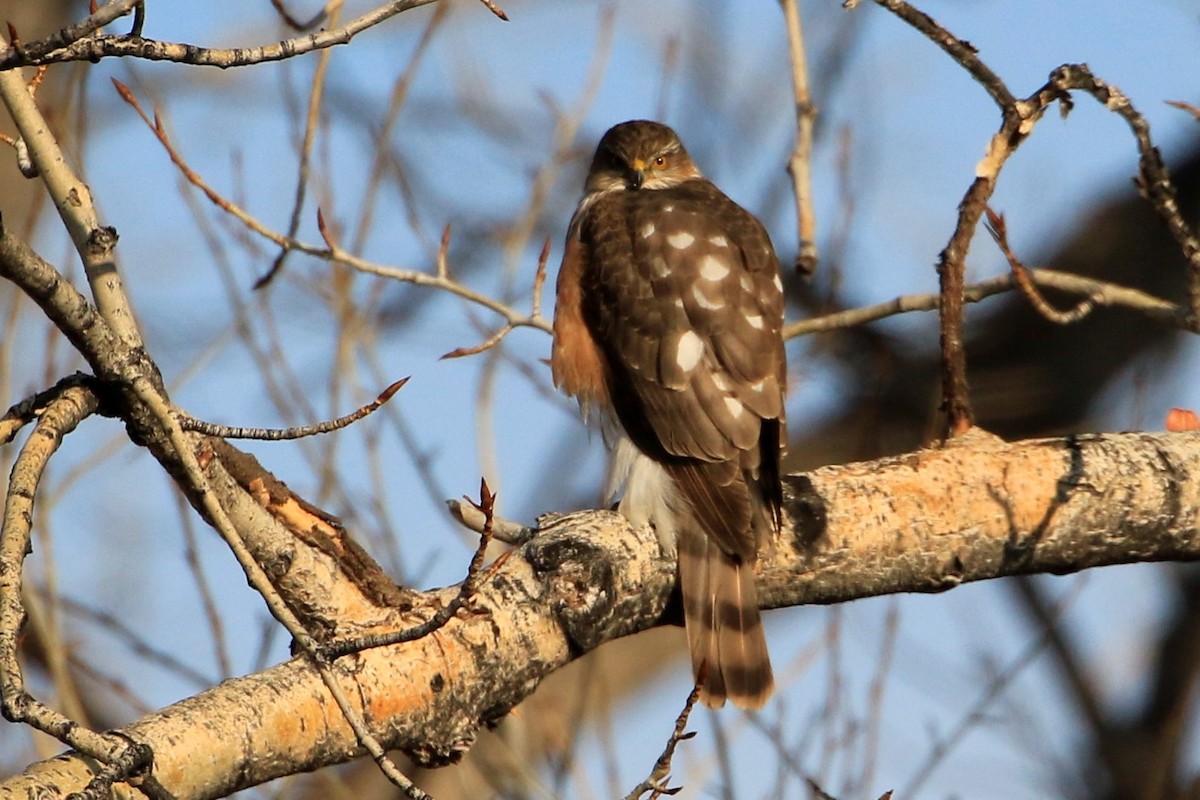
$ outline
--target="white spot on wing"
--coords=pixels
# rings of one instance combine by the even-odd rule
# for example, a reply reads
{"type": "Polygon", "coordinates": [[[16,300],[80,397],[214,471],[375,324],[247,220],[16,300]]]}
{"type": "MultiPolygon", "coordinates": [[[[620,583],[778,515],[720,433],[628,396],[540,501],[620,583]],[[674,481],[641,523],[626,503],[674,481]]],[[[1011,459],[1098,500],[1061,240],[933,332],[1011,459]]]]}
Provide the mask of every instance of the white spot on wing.
{"type": "Polygon", "coordinates": [[[703,354],[704,348],[703,342],[695,332],[688,330],[680,338],[677,345],[676,358],[676,363],[683,372],[691,371],[699,362],[703,354]]]}
{"type": "Polygon", "coordinates": [[[774,287],[775,285],[776,290],[782,292],[783,286],[779,275],[777,273],[773,279],[774,287]]]}
{"type": "Polygon", "coordinates": [[[676,232],[667,237],[668,242],[673,248],[680,249],[684,249],[688,247],[695,241],[695,237],[691,234],[686,232],[676,232]]]}
{"type": "Polygon", "coordinates": [[[669,213],[673,211],[674,210],[674,206],[670,204],[663,206],[662,211],[665,213],[669,213]]]}
{"type": "Polygon", "coordinates": [[[724,247],[728,246],[728,241],[724,235],[714,235],[708,239],[709,243],[717,247],[724,247]]]}
{"type": "Polygon", "coordinates": [[[723,373],[719,372],[713,372],[711,377],[714,384],[719,391],[728,391],[730,387],[723,373]]]}
{"type": "Polygon", "coordinates": [[[726,407],[729,412],[735,419],[741,416],[744,411],[742,404],[736,399],[732,397],[725,397],[724,402],[726,407]]]}
{"type": "Polygon", "coordinates": [[[760,393],[763,391],[765,383],[765,378],[750,385],[749,388],[752,391],[756,393],[760,393]]]}
{"type": "Polygon", "coordinates": [[[698,305],[706,309],[720,309],[724,304],[723,300],[718,297],[717,299],[710,299],[703,291],[701,284],[697,284],[693,286],[692,294],[698,305]]]}
{"type": "Polygon", "coordinates": [[[746,321],[753,327],[760,330],[764,328],[764,318],[760,315],[755,314],[751,315],[746,315],[746,321]]]}
{"type": "Polygon", "coordinates": [[[646,222],[640,230],[640,235],[644,238],[649,238],[656,232],[656,226],[651,222],[646,222]]]}
{"type": "Polygon", "coordinates": [[[665,277],[670,274],[670,267],[667,261],[660,255],[653,258],[652,263],[652,267],[655,273],[659,277],[665,277]]]}
{"type": "Polygon", "coordinates": [[[754,288],[753,281],[747,273],[740,276],[739,282],[741,287],[745,292],[749,293],[753,292],[754,288]]]}
{"type": "Polygon", "coordinates": [[[703,260],[700,271],[700,275],[705,279],[713,281],[721,280],[729,274],[730,269],[722,259],[712,255],[707,255],[703,260]]]}

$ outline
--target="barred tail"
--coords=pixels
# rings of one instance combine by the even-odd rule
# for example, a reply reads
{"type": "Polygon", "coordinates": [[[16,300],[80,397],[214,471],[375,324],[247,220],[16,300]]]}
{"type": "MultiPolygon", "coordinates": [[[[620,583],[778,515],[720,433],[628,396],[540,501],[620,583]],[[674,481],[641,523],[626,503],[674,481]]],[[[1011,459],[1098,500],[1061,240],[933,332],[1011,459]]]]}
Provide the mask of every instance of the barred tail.
{"type": "Polygon", "coordinates": [[[773,678],[756,595],[754,565],[727,554],[709,537],[691,524],[678,529],[679,570],[687,632],[694,676],[702,680],[700,700],[706,705],[715,708],[723,706],[727,698],[739,708],[760,709],[773,691],[773,678]]]}

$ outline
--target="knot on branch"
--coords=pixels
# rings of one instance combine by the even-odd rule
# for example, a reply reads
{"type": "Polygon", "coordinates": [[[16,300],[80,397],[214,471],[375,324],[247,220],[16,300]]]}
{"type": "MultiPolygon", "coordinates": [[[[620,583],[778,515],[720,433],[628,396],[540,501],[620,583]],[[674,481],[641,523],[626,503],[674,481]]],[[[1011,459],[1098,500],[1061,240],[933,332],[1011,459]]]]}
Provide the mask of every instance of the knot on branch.
{"type": "Polygon", "coordinates": [[[614,608],[613,589],[615,570],[609,560],[610,552],[577,537],[554,536],[534,539],[526,548],[525,556],[535,573],[542,579],[547,590],[546,598],[563,627],[571,648],[578,653],[588,652],[609,638],[606,623],[614,608]]]}
{"type": "Polygon", "coordinates": [[[792,523],[790,528],[793,538],[793,545],[798,552],[811,553],[825,537],[828,525],[828,515],[826,499],[816,489],[811,478],[805,475],[789,476],[784,485],[785,499],[785,507],[792,523]]]}

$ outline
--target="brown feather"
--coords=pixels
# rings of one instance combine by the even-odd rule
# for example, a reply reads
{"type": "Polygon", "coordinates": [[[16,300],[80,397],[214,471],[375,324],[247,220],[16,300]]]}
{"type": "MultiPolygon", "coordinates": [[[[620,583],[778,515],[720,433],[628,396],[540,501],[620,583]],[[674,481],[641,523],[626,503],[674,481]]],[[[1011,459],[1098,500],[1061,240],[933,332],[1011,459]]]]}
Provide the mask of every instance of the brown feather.
{"type": "Polygon", "coordinates": [[[604,370],[600,352],[592,335],[583,322],[580,277],[585,259],[582,243],[569,237],[557,281],[551,367],[554,385],[569,395],[578,398],[582,406],[608,406],[609,402],[604,370]]]}
{"type": "Polygon", "coordinates": [[[773,677],[756,597],[753,566],[728,555],[710,539],[691,528],[682,528],[678,537],[680,582],[685,587],[684,598],[685,620],[694,675],[702,676],[700,700],[708,707],[720,707],[728,699],[741,708],[761,708],[773,689],[773,677]]]}
{"type": "Polygon", "coordinates": [[[760,707],[772,690],[772,675],[754,587],[757,556],[779,529],[781,498],[779,462],[785,435],[783,396],[787,371],[782,338],[783,304],[778,261],[764,226],[700,175],[672,130],[657,123],[637,121],[616,126],[601,139],[586,184],[586,193],[573,217],[559,278],[552,363],[555,384],[587,405],[594,402],[642,453],[631,469],[621,509],[631,520],[654,522],[660,534],[675,535],[688,636],[695,673],[703,675],[702,700],[713,707],[728,698],[741,707],[760,707]]]}

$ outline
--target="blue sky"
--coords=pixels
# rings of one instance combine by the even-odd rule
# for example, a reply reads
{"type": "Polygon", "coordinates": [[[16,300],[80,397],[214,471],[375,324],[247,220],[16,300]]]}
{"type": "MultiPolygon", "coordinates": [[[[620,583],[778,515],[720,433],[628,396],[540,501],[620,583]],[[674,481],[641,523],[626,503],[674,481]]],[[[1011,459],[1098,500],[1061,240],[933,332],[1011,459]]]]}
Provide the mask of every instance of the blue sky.
{"type": "MultiPolygon", "coordinates": [[[[347,519],[396,577],[427,587],[456,582],[465,568],[469,546],[439,501],[475,491],[481,473],[501,492],[502,514],[523,520],[596,498],[604,462],[601,439],[588,435],[569,404],[547,392],[549,336],[526,329],[508,337],[504,359],[437,360],[441,353],[485,339],[496,319],[453,298],[358,279],[360,302],[380,291],[378,362],[356,349],[351,387],[330,396],[335,320],[321,297],[329,266],[294,255],[284,278],[263,297],[248,288],[274,255],[271,246],[237,247],[237,229],[199,198],[195,215],[180,196],[178,176],[146,127],[111,92],[108,76],[127,82],[148,107],[158,100],[179,150],[209,182],[279,230],[286,226],[295,182],[294,104],[303,104],[316,58],[279,66],[222,71],[110,60],[93,67],[88,80],[93,135],[86,145],[86,173],[105,219],[121,232],[121,263],[152,350],[186,409],[213,422],[267,426],[284,425],[250,354],[231,337],[230,291],[250,306],[258,330],[277,326],[295,384],[320,418],[345,413],[398,377],[414,376],[387,412],[326,442],[247,445],[293,488],[347,519]],[[329,459],[353,492],[323,496],[318,466],[329,459]],[[428,461],[434,489],[428,492],[400,436],[403,428],[428,461]],[[198,218],[218,232],[219,250],[207,246],[198,218]],[[547,471],[563,452],[572,453],[572,470],[547,471]]],[[[676,127],[706,174],[766,222],[785,261],[795,250],[794,214],[785,166],[794,122],[782,17],[777,2],[517,2],[503,4],[513,21],[502,24],[476,3],[457,1],[431,45],[389,142],[419,202],[386,184],[362,255],[385,264],[426,270],[443,225],[455,226],[449,261],[464,282],[526,306],[542,238],[552,235],[551,278],[590,151],[605,128],[624,119],[659,115],[676,127]],[[538,234],[506,254],[505,242],[530,202],[530,178],[552,162],[554,111],[580,109],[579,130],[536,218],[538,234]],[[580,102],[609,13],[612,41],[592,103],[580,102]],[[678,41],[678,66],[664,81],[665,52],[678,41]]],[[[851,227],[840,274],[848,297],[862,305],[937,287],[933,266],[999,117],[985,93],[941,51],[870,2],[849,13],[833,1],[802,5],[821,115],[814,164],[817,217],[823,247],[843,224],[851,227]],[[838,56],[846,61],[832,86],[818,74],[838,56]],[[838,43],[851,28],[859,30],[848,53],[838,43]]],[[[940,596],[863,601],[838,610],[796,609],[768,614],[768,634],[779,675],[792,676],[771,713],[789,722],[790,745],[836,795],[842,778],[861,769],[852,757],[801,749],[823,704],[836,695],[849,717],[864,715],[890,608],[899,619],[893,671],[886,683],[873,795],[907,786],[935,740],[971,710],[992,672],[1017,659],[1035,638],[997,586],[968,586],[940,596]],[[809,662],[804,654],[833,629],[841,635],[809,662]]],[[[978,0],[928,3],[922,8],[972,44],[1018,96],[1029,95],[1060,63],[1081,61],[1126,92],[1147,118],[1169,164],[1195,142],[1195,120],[1164,101],[1200,102],[1200,15],[1185,0],[978,0]]],[[[55,569],[69,596],[129,614],[147,638],[217,676],[196,592],[185,572],[180,517],[162,474],[146,455],[126,445],[107,458],[108,470],[74,482],[49,518],[55,569]],[[116,552],[132,551],[153,563],[131,587],[116,552]]],[[[1122,122],[1082,96],[1068,121],[1049,113],[1005,171],[992,205],[1007,214],[1013,247],[1035,262],[1136,166],[1133,142],[1122,122]]],[[[406,13],[334,52],[316,170],[299,236],[318,244],[314,208],[350,231],[372,168],[366,145],[432,11],[406,13]]],[[[1072,762],[1069,717],[1044,662],[1034,662],[911,797],[1029,798],[1047,793],[1051,757],[1072,762]]],[[[1135,690],[1143,642],[1169,602],[1158,567],[1135,567],[1048,581],[1048,590],[1065,598],[1069,631],[1096,663],[1105,695],[1118,704],[1135,690]]],[[[268,5],[227,2],[151,6],[146,35],[220,46],[250,45],[282,38],[268,5]]],[[[687,688],[683,659],[615,719],[621,779],[627,790],[649,770],[687,688]]],[[[235,673],[253,669],[265,611],[215,537],[200,529],[199,549],[226,616],[235,673]]],[[[1117,386],[1103,404],[1102,428],[1157,427],[1170,405],[1189,405],[1198,351],[1189,344],[1171,373],[1136,397],[1117,386]]],[[[801,341],[788,346],[798,383],[788,407],[791,425],[803,428],[837,404],[843,378],[801,341]]],[[[775,778],[775,759],[765,739],[731,710],[721,717],[733,742],[739,797],[765,797],[775,778]]],[[[73,437],[58,460],[58,475],[122,436],[115,422],[95,420],[73,437]]],[[[197,688],[157,672],[136,687],[152,707],[194,692],[197,688]]],[[[677,774],[703,776],[713,737],[701,713],[701,738],[684,746],[677,774]]],[[[968,266],[973,280],[1001,273],[1005,263],[985,237],[977,239],[968,266]]],[[[887,323],[935,346],[934,319],[924,315],[887,323]]],[[[600,747],[593,742],[580,761],[601,787],[600,747]]],[[[67,251],[49,224],[38,243],[51,259],[67,251]]],[[[31,360],[23,387],[41,388],[41,362],[31,360]]],[[[698,777],[683,797],[709,797],[698,777]]],[[[282,635],[269,657],[287,657],[282,635]]],[[[26,324],[32,353],[44,346],[26,324]]]]}

